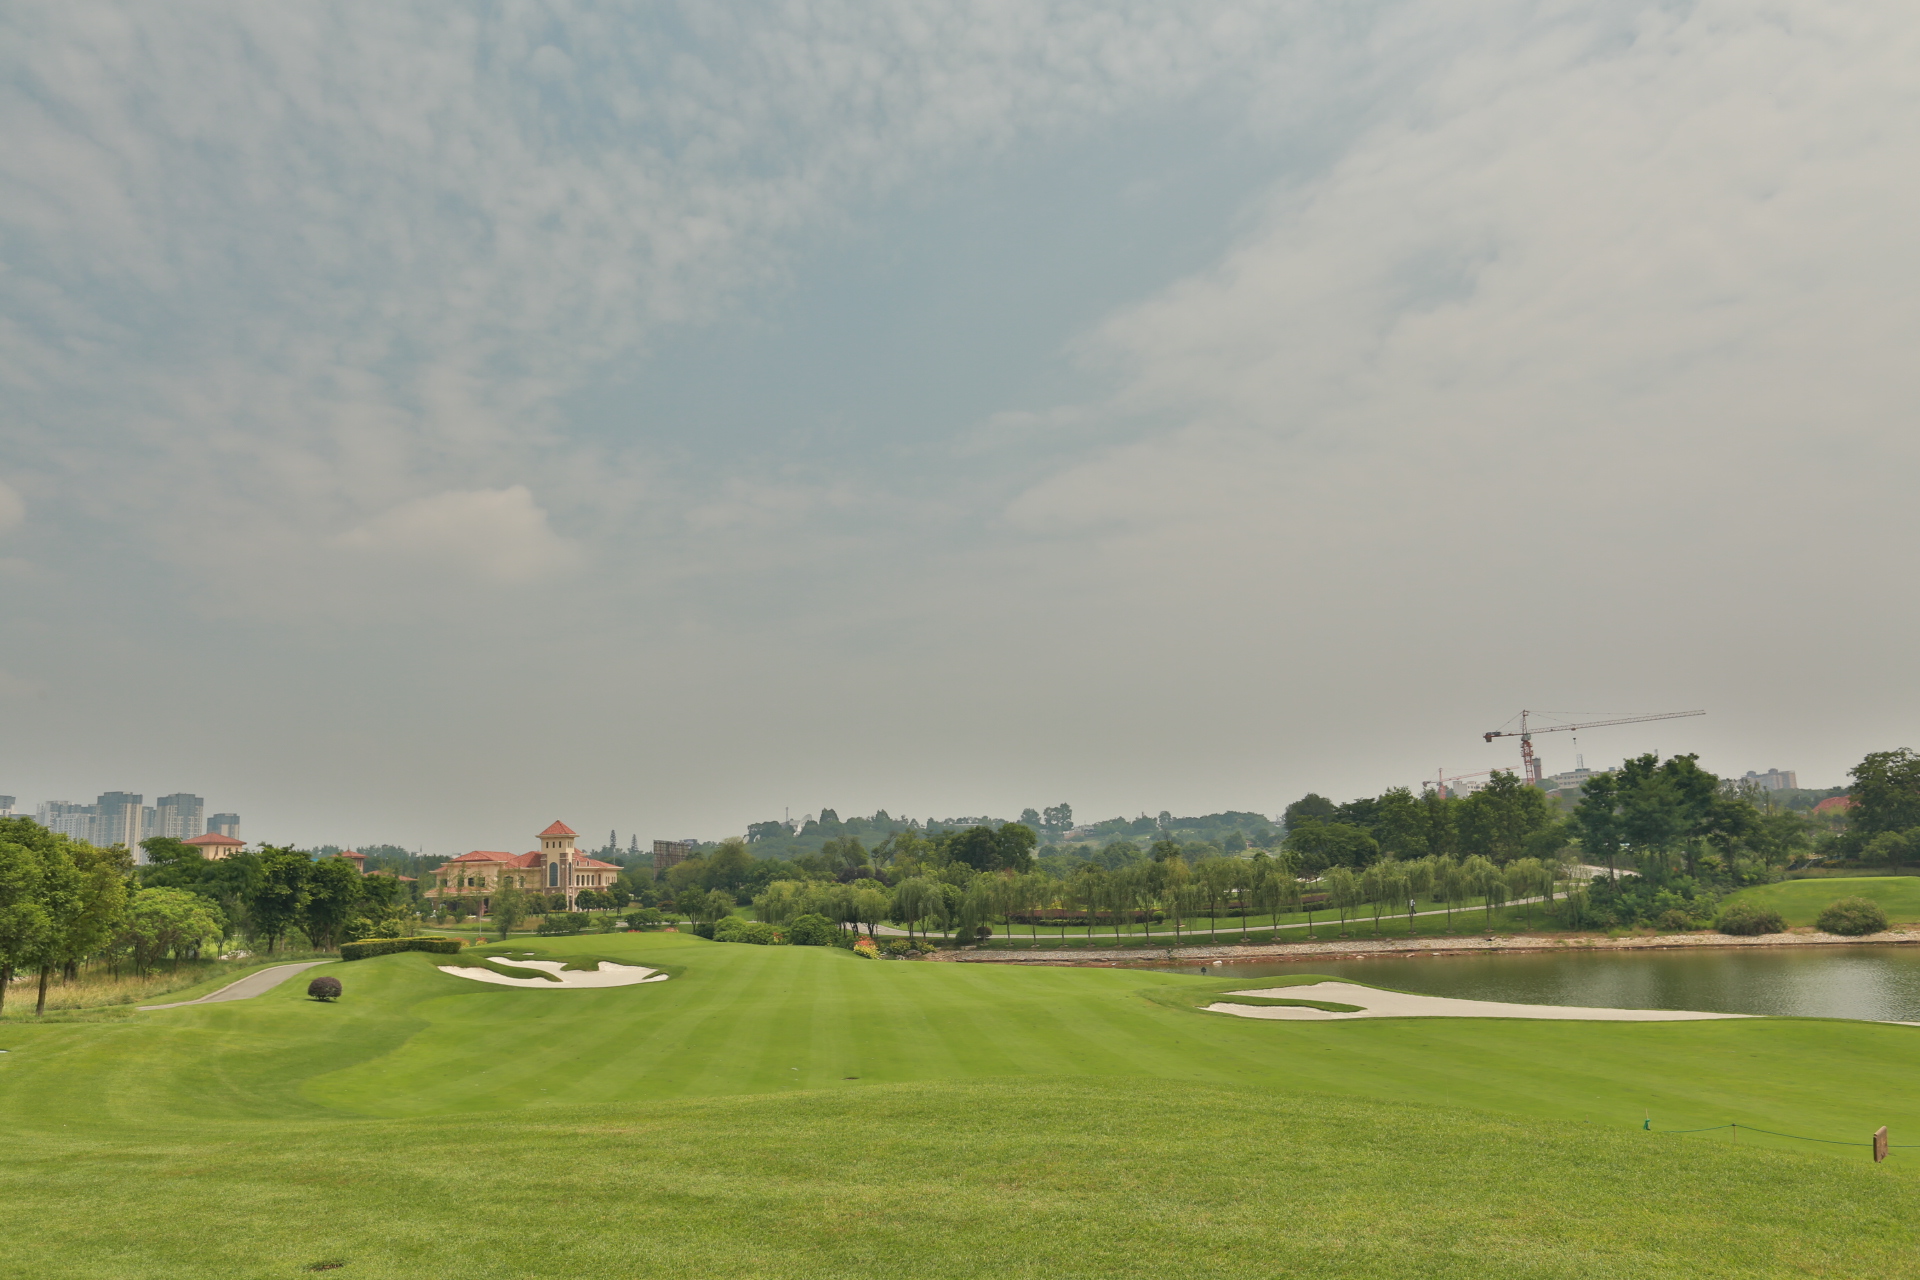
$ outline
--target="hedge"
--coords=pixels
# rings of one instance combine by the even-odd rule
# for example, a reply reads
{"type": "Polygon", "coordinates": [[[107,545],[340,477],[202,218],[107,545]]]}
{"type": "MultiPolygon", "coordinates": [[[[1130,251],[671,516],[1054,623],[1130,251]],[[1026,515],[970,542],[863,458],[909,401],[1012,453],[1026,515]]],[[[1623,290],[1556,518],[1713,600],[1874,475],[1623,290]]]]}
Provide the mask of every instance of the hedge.
{"type": "Polygon", "coordinates": [[[418,951],[441,954],[458,954],[462,946],[461,939],[444,937],[417,937],[392,939],[370,939],[342,944],[341,959],[349,961],[406,951],[418,951]]]}

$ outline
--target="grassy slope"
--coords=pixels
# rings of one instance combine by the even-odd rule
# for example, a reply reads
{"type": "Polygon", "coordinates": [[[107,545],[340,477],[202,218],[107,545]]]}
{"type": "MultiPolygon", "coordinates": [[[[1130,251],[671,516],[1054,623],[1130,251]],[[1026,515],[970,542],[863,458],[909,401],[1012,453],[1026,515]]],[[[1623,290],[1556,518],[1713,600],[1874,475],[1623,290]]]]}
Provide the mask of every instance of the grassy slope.
{"type": "Polygon", "coordinates": [[[1812,926],[1821,910],[1838,899],[1849,897],[1867,898],[1881,905],[1892,924],[1920,921],[1920,877],[1840,877],[1794,880],[1750,888],[1729,896],[1727,902],[1748,901],[1775,909],[1790,926],[1812,926]]]}
{"type": "Polygon", "coordinates": [[[1190,1275],[1472,1275],[1494,1262],[1514,1275],[1899,1274],[1912,1270],[1902,1222],[1920,1209],[1920,1177],[1850,1152],[1732,1149],[1723,1134],[1680,1139],[1636,1132],[1642,1106],[1673,1128],[1726,1121],[1856,1139],[1879,1122],[1920,1135],[1920,1101],[1907,1100],[1916,1029],[1788,1020],[1622,1025],[1420,1020],[1284,1025],[1193,1012],[1192,1005],[1236,983],[1180,974],[867,962],[826,950],[727,946],[658,934],[520,942],[556,956],[601,954],[673,967],[674,982],[600,991],[514,991],[443,976],[419,953],[341,965],[345,1000],[314,1004],[293,983],[257,1000],[144,1015],[134,1021],[3,1029],[0,1113],[13,1140],[0,1175],[0,1257],[33,1259],[35,1276],[269,1276],[344,1257],[344,1275],[628,1275],[636,1265],[687,1275],[823,1275],[876,1266],[932,1276],[1161,1275],[1174,1252],[1190,1275]],[[1799,1220],[1775,1211],[1788,1184],[1799,1220]]]}

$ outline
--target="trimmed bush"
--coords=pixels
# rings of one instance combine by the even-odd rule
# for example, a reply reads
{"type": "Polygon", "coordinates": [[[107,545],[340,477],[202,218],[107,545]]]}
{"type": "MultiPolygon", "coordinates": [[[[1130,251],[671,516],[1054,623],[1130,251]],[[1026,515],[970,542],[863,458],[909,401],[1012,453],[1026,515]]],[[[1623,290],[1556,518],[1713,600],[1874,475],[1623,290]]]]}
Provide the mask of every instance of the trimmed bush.
{"type": "Polygon", "coordinates": [[[1823,910],[1817,919],[1816,926],[1820,931],[1841,936],[1862,936],[1887,930],[1888,919],[1884,910],[1878,904],[1863,898],[1851,897],[1835,901],[1823,910]]]}
{"type": "Polygon", "coordinates": [[[791,944],[797,946],[832,946],[838,943],[841,932],[833,923],[821,915],[810,913],[799,916],[788,926],[788,939],[791,944]]]}
{"type": "Polygon", "coordinates": [[[713,925],[713,937],[714,941],[759,945],[775,945],[784,941],[773,925],[763,922],[744,920],[738,917],[729,916],[713,925]]]}
{"type": "Polygon", "coordinates": [[[313,978],[308,987],[308,995],[316,1000],[329,1001],[336,999],[342,994],[342,985],[338,979],[330,976],[313,978]]]}
{"type": "Polygon", "coordinates": [[[590,922],[589,914],[582,912],[554,912],[543,916],[536,933],[541,936],[557,936],[574,935],[583,932],[590,922]]]}
{"type": "Polygon", "coordinates": [[[437,954],[458,954],[462,946],[461,939],[436,937],[416,937],[392,939],[370,939],[342,944],[341,959],[350,961],[407,951],[419,951],[437,954]]]}
{"type": "Polygon", "coordinates": [[[1723,909],[1715,923],[1716,931],[1735,936],[1752,936],[1783,932],[1786,926],[1778,912],[1749,902],[1736,902],[1723,909]]]}

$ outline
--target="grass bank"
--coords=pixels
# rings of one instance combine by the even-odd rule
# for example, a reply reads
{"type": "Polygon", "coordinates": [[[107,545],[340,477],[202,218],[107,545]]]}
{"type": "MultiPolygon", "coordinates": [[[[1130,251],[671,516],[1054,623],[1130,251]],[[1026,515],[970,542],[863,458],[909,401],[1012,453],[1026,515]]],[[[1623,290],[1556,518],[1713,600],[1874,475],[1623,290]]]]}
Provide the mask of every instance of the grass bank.
{"type": "Polygon", "coordinates": [[[1890,923],[1894,925],[1920,921],[1920,878],[1905,876],[1860,877],[1799,879],[1745,889],[1729,896],[1725,902],[1749,902],[1777,911],[1789,926],[1811,927],[1826,906],[1841,898],[1860,897],[1876,902],[1886,911],[1890,923]]]}

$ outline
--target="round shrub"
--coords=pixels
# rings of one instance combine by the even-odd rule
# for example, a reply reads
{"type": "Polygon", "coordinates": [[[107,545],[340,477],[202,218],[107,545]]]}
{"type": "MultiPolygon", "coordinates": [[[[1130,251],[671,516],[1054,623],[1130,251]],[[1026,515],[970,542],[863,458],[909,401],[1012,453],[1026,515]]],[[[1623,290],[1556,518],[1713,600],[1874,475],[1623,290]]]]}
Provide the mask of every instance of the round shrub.
{"type": "Polygon", "coordinates": [[[1720,933],[1738,936],[1751,936],[1783,932],[1786,926],[1778,912],[1749,902],[1737,902],[1724,907],[1716,921],[1715,927],[1720,933]]]}
{"type": "Polygon", "coordinates": [[[342,995],[342,985],[338,979],[330,976],[321,976],[311,980],[308,987],[308,995],[312,998],[323,1001],[331,1001],[342,995]]]}
{"type": "Polygon", "coordinates": [[[1677,909],[1669,909],[1661,914],[1656,921],[1656,926],[1659,931],[1665,933],[1687,932],[1695,929],[1695,921],[1684,911],[1677,909]]]}
{"type": "Polygon", "coordinates": [[[1838,900],[1828,905],[1817,918],[1816,926],[1820,931],[1841,936],[1861,936],[1883,931],[1888,928],[1888,919],[1885,912],[1878,904],[1864,898],[1852,897],[1838,900]]]}
{"type": "Polygon", "coordinates": [[[790,944],[798,946],[835,946],[840,932],[833,923],[820,914],[808,913],[795,918],[788,927],[788,939],[790,944]]]}

